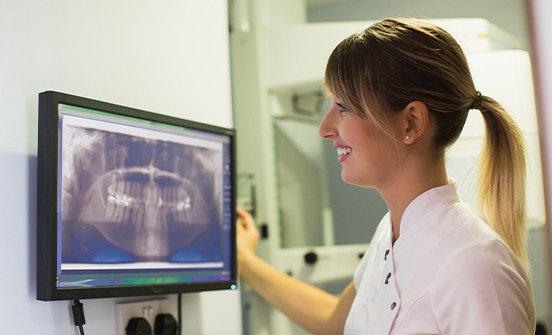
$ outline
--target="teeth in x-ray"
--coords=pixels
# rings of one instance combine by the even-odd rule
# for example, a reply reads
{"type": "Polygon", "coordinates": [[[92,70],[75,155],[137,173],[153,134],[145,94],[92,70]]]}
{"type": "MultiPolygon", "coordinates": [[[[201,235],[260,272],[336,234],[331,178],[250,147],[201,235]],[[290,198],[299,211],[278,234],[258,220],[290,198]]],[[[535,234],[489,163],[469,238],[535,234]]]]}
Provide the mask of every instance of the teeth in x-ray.
{"type": "MultiPolygon", "coordinates": [[[[150,208],[164,208],[167,213],[171,214],[174,220],[180,224],[190,224],[190,219],[186,217],[186,212],[191,210],[192,205],[192,201],[189,194],[182,185],[178,187],[159,187],[152,183],[148,183],[145,187],[141,183],[121,181],[117,181],[107,187],[107,217],[109,221],[116,222],[127,221],[132,212],[136,212],[131,209],[143,206],[150,208]]],[[[130,221],[136,222],[134,219],[130,221]]]]}
{"type": "Polygon", "coordinates": [[[98,179],[94,185],[87,193],[88,204],[81,214],[81,220],[95,225],[106,238],[117,247],[148,259],[158,259],[169,255],[172,251],[183,247],[189,243],[199,234],[206,229],[209,223],[209,216],[204,199],[199,190],[192,182],[176,174],[150,167],[122,169],[108,172],[98,179]],[[171,238],[171,233],[186,228],[186,235],[176,242],[171,238]],[[104,211],[103,217],[100,211],[104,211]]]}

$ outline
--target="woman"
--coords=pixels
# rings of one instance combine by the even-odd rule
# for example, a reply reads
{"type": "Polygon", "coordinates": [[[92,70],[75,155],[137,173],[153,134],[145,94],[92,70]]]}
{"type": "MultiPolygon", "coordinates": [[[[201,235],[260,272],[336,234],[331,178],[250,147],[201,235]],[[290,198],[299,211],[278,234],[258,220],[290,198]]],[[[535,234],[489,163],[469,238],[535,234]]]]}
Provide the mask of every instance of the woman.
{"type": "Polygon", "coordinates": [[[330,55],[324,81],[333,103],[320,125],[319,135],[332,141],[342,166],[342,179],[348,183],[376,189],[386,202],[389,212],[381,221],[352,281],[338,298],[280,273],[255,255],[258,233],[250,215],[238,208],[238,253],[240,274],[259,294],[305,329],[316,334],[535,334],[535,315],[525,242],[525,155],[522,135],[512,119],[496,101],[478,92],[474,86],[465,57],[456,41],[445,31],[429,23],[412,19],[386,19],[342,41],[330,55]],[[481,110],[486,126],[486,137],[482,153],[478,189],[483,219],[457,198],[455,183],[447,179],[444,152],[459,136],[470,110],[481,110]]]}

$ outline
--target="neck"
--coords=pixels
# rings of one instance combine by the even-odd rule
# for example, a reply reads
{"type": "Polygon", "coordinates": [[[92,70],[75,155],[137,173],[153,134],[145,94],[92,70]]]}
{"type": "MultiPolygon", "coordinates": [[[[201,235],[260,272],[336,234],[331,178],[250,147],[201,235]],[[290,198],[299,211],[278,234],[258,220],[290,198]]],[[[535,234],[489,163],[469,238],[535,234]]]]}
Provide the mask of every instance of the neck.
{"type": "Polygon", "coordinates": [[[437,164],[434,160],[409,160],[408,166],[401,166],[399,171],[393,181],[378,189],[389,209],[392,223],[393,239],[393,243],[397,240],[400,235],[400,226],[403,214],[410,203],[417,197],[430,189],[448,184],[448,180],[445,168],[444,160],[440,160],[437,164]]]}

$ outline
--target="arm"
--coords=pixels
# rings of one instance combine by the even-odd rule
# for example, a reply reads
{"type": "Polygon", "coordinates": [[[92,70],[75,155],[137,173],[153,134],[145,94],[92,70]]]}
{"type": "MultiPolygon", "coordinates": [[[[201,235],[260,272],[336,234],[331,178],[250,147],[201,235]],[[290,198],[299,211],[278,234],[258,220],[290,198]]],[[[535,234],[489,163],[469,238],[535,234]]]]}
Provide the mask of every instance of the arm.
{"type": "Polygon", "coordinates": [[[256,292],[271,304],[285,314],[298,325],[315,334],[342,334],[346,319],[356,293],[353,283],[349,284],[339,298],[331,295],[322,290],[293,278],[282,273],[254,254],[258,238],[258,232],[250,215],[243,210],[238,208],[238,222],[237,226],[238,236],[238,257],[240,276],[249,283],[256,292]]]}

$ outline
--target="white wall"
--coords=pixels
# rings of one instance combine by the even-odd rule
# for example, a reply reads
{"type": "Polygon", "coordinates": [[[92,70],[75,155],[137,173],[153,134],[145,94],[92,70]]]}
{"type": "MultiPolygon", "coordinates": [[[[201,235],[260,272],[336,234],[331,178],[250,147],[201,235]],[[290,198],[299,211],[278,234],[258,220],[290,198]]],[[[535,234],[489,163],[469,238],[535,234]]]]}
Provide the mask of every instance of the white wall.
{"type": "MultiPolygon", "coordinates": [[[[546,192],[548,196],[552,195],[552,177],[550,174],[552,167],[552,137],[550,134],[552,131],[552,32],[549,25],[549,15],[552,11],[552,3],[548,0],[529,0],[530,13],[532,16],[531,28],[534,47],[533,51],[534,65],[534,74],[536,83],[537,99],[540,109],[539,118],[543,152],[544,175],[547,180],[546,185],[546,192]]],[[[549,217],[552,213],[547,213],[549,217]]]]}
{"type": "MultiPolygon", "coordinates": [[[[68,302],[39,302],[35,300],[36,270],[36,166],[38,93],[45,90],[55,90],[227,127],[233,127],[230,92],[227,5],[225,0],[168,0],[164,1],[128,0],[109,1],[57,0],[0,0],[0,211],[1,215],[0,246],[0,316],[5,334],[75,334],[68,302]]],[[[241,333],[239,293],[224,292],[185,295],[183,308],[191,314],[196,313],[194,329],[201,328],[201,334],[241,333]],[[208,317],[222,307],[224,319],[213,322],[208,317]]],[[[115,302],[128,299],[84,300],[87,322],[85,329],[88,334],[115,334],[115,302]]]]}
{"type": "MultiPolygon", "coordinates": [[[[552,125],[552,33],[549,22],[549,15],[552,11],[552,2],[548,0],[527,0],[528,4],[531,26],[531,33],[533,46],[534,70],[534,75],[536,84],[537,100],[539,107],[539,121],[541,140],[543,171],[545,182],[545,191],[547,203],[547,217],[552,217],[552,207],[550,204],[552,193],[552,125]]],[[[549,236],[547,248],[549,252],[552,241],[552,225],[548,224],[549,236]]],[[[551,256],[548,262],[549,268],[552,268],[550,262],[551,256]]]]}

